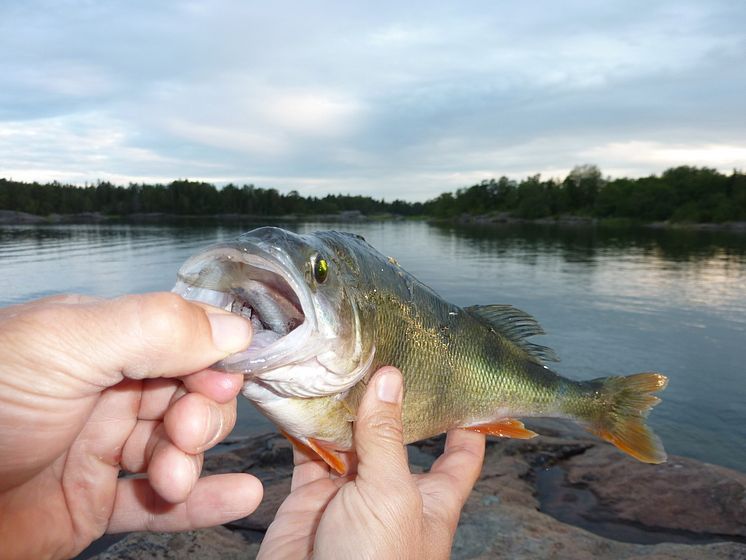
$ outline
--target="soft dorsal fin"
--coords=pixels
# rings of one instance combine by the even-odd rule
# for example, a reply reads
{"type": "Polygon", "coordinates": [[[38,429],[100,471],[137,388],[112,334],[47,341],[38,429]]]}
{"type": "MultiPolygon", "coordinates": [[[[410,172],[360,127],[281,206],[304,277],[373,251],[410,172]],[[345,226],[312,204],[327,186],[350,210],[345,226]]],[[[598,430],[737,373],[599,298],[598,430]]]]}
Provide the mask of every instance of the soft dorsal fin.
{"type": "Polygon", "coordinates": [[[554,351],[547,347],[529,342],[526,338],[546,333],[536,319],[527,313],[512,306],[503,304],[494,304],[492,305],[477,305],[468,307],[464,310],[507,338],[525,351],[531,358],[540,363],[544,361],[560,361],[554,351]]]}

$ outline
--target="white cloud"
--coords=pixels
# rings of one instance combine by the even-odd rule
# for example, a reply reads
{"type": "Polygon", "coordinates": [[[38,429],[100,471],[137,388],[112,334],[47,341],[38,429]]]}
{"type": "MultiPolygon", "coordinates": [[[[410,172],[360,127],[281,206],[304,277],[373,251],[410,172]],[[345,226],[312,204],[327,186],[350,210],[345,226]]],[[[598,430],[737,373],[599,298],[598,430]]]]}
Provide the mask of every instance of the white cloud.
{"type": "Polygon", "coordinates": [[[173,117],[164,119],[164,129],[172,133],[175,137],[201,144],[249,155],[262,156],[280,156],[288,150],[288,142],[279,135],[267,133],[253,132],[238,126],[220,126],[197,122],[184,118],[173,117]]]}
{"type": "Polygon", "coordinates": [[[278,126],[292,132],[297,132],[313,136],[340,135],[352,128],[361,111],[361,107],[355,101],[332,93],[308,91],[296,92],[275,92],[266,96],[267,100],[263,106],[265,115],[270,125],[278,126]]]}
{"type": "Polygon", "coordinates": [[[0,176],[11,177],[17,180],[38,181],[65,180],[75,182],[94,182],[100,179],[114,180],[123,182],[151,180],[155,177],[169,181],[184,174],[173,174],[174,170],[210,170],[215,164],[205,162],[182,160],[131,144],[131,131],[125,123],[96,112],[75,115],[23,121],[0,122],[0,176]]]}
{"type": "Polygon", "coordinates": [[[74,61],[60,61],[52,65],[25,65],[17,64],[5,70],[12,73],[17,87],[36,93],[42,92],[52,95],[75,98],[93,98],[114,92],[115,85],[104,69],[91,65],[74,61]]]}
{"type": "Polygon", "coordinates": [[[393,48],[398,49],[404,47],[411,47],[417,45],[438,43],[443,31],[429,27],[425,27],[421,25],[405,25],[399,22],[388,24],[381,28],[375,29],[369,34],[368,38],[369,44],[375,47],[393,48]]]}
{"type": "Polygon", "coordinates": [[[317,194],[344,192],[422,199],[493,176],[562,175],[578,163],[595,163],[612,176],[646,174],[680,164],[744,168],[746,140],[746,66],[745,5],[719,0],[706,3],[688,0],[610,2],[593,5],[580,1],[527,3],[516,2],[382,2],[377,4],[280,2],[257,4],[227,0],[205,3],[123,1],[55,4],[31,0],[23,3],[0,3],[0,175],[37,179],[91,180],[114,177],[121,181],[184,177],[243,182],[317,194]]]}
{"type": "Polygon", "coordinates": [[[648,173],[675,166],[684,165],[704,166],[718,168],[725,171],[735,168],[743,169],[746,162],[746,145],[683,143],[670,143],[666,144],[659,142],[634,140],[626,142],[614,142],[582,151],[580,155],[592,161],[603,162],[626,162],[629,167],[648,173]]]}

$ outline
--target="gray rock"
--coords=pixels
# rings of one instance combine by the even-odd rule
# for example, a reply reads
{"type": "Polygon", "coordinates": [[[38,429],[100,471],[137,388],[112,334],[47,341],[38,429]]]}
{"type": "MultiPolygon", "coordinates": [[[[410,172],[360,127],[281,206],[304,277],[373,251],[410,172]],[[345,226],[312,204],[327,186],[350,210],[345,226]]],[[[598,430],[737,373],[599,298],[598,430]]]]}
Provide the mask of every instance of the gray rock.
{"type": "Polygon", "coordinates": [[[44,223],[45,219],[40,216],[23,212],[6,210],[0,210],[0,224],[33,224],[44,223]]]}
{"type": "MultiPolygon", "coordinates": [[[[668,467],[651,467],[627,458],[610,446],[592,441],[545,437],[527,441],[501,441],[490,444],[482,474],[464,509],[454,543],[452,559],[491,558],[544,558],[581,560],[588,559],[746,559],[746,544],[738,537],[742,510],[733,504],[743,490],[744,475],[730,470],[676,457],[672,458],[670,470],[677,473],[671,476],[668,467]],[[590,513],[606,520],[614,531],[614,524],[634,523],[637,531],[653,540],[681,539],[690,540],[696,544],[664,542],[649,544],[622,542],[561,521],[543,511],[537,484],[539,471],[547,466],[564,469],[567,475],[562,484],[570,487],[581,477],[589,492],[600,492],[590,513]],[[671,510],[672,519],[668,522],[664,516],[645,516],[654,511],[657,503],[702,507],[700,513],[687,516],[692,522],[675,523],[676,510],[671,510]],[[691,479],[709,488],[708,499],[692,503],[687,486],[676,487],[677,483],[691,479]],[[723,537],[724,529],[729,529],[738,542],[703,542],[723,537]],[[686,463],[687,476],[678,478],[679,464],[686,463]],[[713,515],[718,504],[727,504],[721,510],[726,516],[713,515]],[[692,535],[682,535],[678,530],[692,531],[692,535]],[[660,503],[656,492],[667,496],[660,503]],[[660,532],[662,528],[671,529],[671,533],[660,532]]],[[[625,530],[617,529],[617,537],[627,537],[625,530]]]]}
{"type": "Polygon", "coordinates": [[[533,508],[515,504],[493,503],[480,492],[475,490],[467,503],[455,538],[452,556],[453,560],[468,559],[526,559],[587,560],[652,558],[659,559],[746,559],[746,545],[735,543],[718,543],[698,546],[666,543],[653,545],[644,545],[625,543],[604,538],[574,526],[565,524],[533,508]]]}
{"type": "Polygon", "coordinates": [[[584,485],[597,496],[601,505],[611,510],[617,519],[653,527],[729,536],[746,537],[746,474],[683,457],[673,456],[665,463],[658,465],[646,465],[619,453],[612,446],[598,445],[569,461],[566,466],[568,483],[584,485]]]}
{"type": "MultiPolygon", "coordinates": [[[[528,559],[543,558],[576,560],[637,559],[653,560],[746,559],[746,474],[680,457],[671,457],[668,463],[658,466],[644,465],[625,456],[612,447],[561,423],[533,423],[544,436],[530,440],[489,440],[483,472],[465,506],[454,542],[452,559],[528,559]]],[[[178,534],[131,534],[95,558],[110,560],[132,558],[255,558],[261,538],[289,490],[292,467],[292,450],[283,438],[275,434],[231,442],[205,460],[205,470],[210,473],[248,470],[261,478],[265,486],[265,501],[254,514],[224,527],[178,534]]],[[[415,470],[426,469],[443,450],[443,437],[418,443],[409,450],[415,470]]]]}
{"type": "Polygon", "coordinates": [[[221,527],[177,533],[133,533],[111,546],[106,552],[94,557],[97,560],[140,560],[144,559],[161,560],[179,560],[189,558],[230,560],[251,559],[256,557],[260,546],[256,543],[249,543],[239,533],[221,527]]]}

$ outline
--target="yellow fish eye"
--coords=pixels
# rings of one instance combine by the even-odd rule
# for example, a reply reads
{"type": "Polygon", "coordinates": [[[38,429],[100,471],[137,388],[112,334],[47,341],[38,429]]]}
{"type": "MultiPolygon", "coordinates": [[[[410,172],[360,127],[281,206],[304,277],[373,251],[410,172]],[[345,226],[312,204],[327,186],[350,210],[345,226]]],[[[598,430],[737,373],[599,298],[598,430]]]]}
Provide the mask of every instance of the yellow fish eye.
{"type": "Polygon", "coordinates": [[[312,266],[313,268],[313,275],[316,282],[320,284],[324,282],[327,278],[328,274],[328,264],[326,260],[319,255],[315,255],[317,256],[313,260],[312,266]]]}

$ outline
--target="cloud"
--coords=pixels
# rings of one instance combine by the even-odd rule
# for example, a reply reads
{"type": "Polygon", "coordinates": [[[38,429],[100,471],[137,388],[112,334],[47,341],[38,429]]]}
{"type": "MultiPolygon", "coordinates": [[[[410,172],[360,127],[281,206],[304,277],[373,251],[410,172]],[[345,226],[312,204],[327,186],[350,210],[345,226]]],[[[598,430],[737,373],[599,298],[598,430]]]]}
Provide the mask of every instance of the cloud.
{"type": "Polygon", "coordinates": [[[198,170],[202,173],[213,173],[215,165],[208,161],[182,160],[131,144],[133,132],[126,123],[95,112],[66,116],[37,119],[33,121],[4,121],[0,127],[0,176],[29,181],[45,181],[94,182],[98,180],[115,180],[122,183],[133,181],[170,181],[182,175],[172,175],[174,169],[198,170]],[[136,173],[131,172],[136,164],[136,173]]]}
{"type": "Polygon", "coordinates": [[[315,136],[340,135],[351,128],[352,121],[358,117],[361,109],[355,101],[324,92],[304,91],[286,92],[270,95],[266,102],[266,118],[273,125],[294,132],[315,136]]]}
{"type": "Polygon", "coordinates": [[[685,163],[689,165],[712,167],[726,170],[737,168],[742,169],[746,159],[746,145],[710,144],[664,144],[656,142],[640,141],[631,141],[619,143],[612,143],[587,150],[583,153],[590,161],[602,161],[607,162],[624,161],[639,174],[651,173],[658,169],[672,167],[685,163]]]}
{"type": "Polygon", "coordinates": [[[115,177],[121,182],[189,177],[221,182],[238,181],[316,194],[349,192],[420,200],[492,176],[559,175],[580,163],[597,163],[610,174],[648,174],[679,163],[743,169],[746,140],[746,69],[742,63],[746,55],[746,5],[723,0],[704,3],[687,0],[647,3],[638,0],[591,5],[581,1],[531,3],[478,1],[473,3],[382,2],[372,6],[334,2],[308,3],[284,1],[260,4],[223,0],[212,2],[49,2],[0,3],[0,176],[81,181],[115,177]]]}

